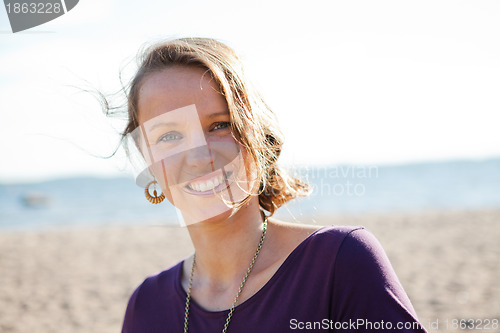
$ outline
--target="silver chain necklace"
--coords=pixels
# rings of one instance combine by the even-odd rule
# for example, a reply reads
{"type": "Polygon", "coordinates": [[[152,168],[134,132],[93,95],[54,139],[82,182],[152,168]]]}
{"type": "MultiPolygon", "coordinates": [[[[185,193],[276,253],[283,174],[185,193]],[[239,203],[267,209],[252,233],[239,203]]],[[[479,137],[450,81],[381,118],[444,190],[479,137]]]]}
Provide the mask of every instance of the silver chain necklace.
{"type": "MultiPolygon", "coordinates": [[[[248,269],[244,278],[243,279],[233,303],[230,309],[222,332],[226,333],[234,311],[236,305],[239,297],[250,274],[252,270],[258,256],[261,250],[264,240],[266,236],[267,226],[267,216],[265,216],[263,224],[263,231],[256,251],[248,269]]],[[[184,333],[188,333],[189,310],[190,306],[191,292],[193,278],[195,266],[196,258],[196,252],[193,257],[193,262],[189,280],[189,284],[187,294],[185,306],[184,329],[184,333]]]]}

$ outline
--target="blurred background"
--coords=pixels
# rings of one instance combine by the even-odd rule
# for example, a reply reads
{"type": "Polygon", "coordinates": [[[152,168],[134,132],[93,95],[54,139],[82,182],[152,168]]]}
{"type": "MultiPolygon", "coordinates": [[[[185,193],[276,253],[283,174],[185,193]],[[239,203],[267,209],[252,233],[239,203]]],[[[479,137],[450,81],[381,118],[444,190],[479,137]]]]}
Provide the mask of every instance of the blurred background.
{"type": "Polygon", "coordinates": [[[126,84],[136,69],[135,56],[140,48],[162,39],[191,36],[214,37],[234,47],[243,59],[246,68],[277,115],[286,138],[281,163],[313,185],[314,194],[283,207],[276,215],[285,220],[322,224],[363,224],[381,240],[424,325],[431,331],[453,330],[453,319],[474,319],[481,323],[500,318],[500,272],[496,261],[500,253],[500,100],[497,95],[500,88],[500,3],[496,1],[366,1],[243,1],[141,2],[106,0],[86,0],[58,19],[13,35],[5,9],[0,9],[0,304],[0,332],[105,331],[119,331],[128,296],[145,276],[174,264],[192,251],[187,231],[174,227],[175,211],[166,204],[154,206],[145,200],[142,189],[137,187],[122,148],[109,158],[118,146],[124,117],[105,117],[93,91],[101,91],[118,105],[122,102],[120,75],[126,84]]]}

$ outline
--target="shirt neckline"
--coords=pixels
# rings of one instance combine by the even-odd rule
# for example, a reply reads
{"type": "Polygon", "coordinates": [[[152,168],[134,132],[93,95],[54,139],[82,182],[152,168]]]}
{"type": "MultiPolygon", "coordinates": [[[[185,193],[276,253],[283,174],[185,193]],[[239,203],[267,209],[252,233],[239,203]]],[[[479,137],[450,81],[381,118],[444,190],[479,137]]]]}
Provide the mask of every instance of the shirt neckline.
{"type": "MultiPolygon", "coordinates": [[[[267,289],[271,288],[287,268],[293,261],[299,251],[309,242],[312,237],[321,231],[322,231],[333,226],[323,226],[312,233],[296,246],[283,262],[278,269],[268,281],[253,295],[242,303],[238,304],[234,309],[243,309],[247,307],[264,295],[267,289]]],[[[191,310],[206,317],[215,317],[226,316],[230,310],[228,309],[217,311],[210,311],[205,309],[192,299],[191,298],[190,303],[191,310]]],[[[175,289],[179,297],[185,302],[187,295],[181,283],[182,268],[185,260],[182,260],[178,265],[174,283],[175,285],[175,289]]]]}

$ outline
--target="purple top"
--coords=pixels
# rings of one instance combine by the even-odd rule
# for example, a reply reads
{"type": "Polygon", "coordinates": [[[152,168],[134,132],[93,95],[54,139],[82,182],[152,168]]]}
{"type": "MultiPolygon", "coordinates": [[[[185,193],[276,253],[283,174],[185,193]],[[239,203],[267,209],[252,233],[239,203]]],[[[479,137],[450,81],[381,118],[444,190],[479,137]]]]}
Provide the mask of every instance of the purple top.
{"type": "MultiPolygon", "coordinates": [[[[392,267],[382,247],[373,235],[361,227],[350,227],[328,226],[317,230],[294,249],[270,280],[254,295],[236,307],[227,332],[250,333],[300,332],[427,332],[418,324],[415,312],[392,267]]],[[[183,332],[186,293],[181,284],[182,261],[169,269],[146,279],[131,296],[125,315],[122,333],[183,332]]],[[[191,299],[189,322],[189,333],[221,332],[229,310],[208,312],[191,299]]]]}

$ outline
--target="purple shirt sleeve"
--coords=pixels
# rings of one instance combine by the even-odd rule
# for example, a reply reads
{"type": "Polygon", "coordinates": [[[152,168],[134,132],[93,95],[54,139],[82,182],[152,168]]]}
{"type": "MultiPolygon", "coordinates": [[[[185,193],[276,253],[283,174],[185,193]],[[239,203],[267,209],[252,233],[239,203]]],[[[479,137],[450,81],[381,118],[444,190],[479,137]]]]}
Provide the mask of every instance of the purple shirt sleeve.
{"type": "Polygon", "coordinates": [[[408,297],[400,283],[384,250],[375,237],[365,229],[358,229],[350,232],[340,247],[337,257],[335,269],[335,277],[331,319],[335,322],[342,332],[426,332],[419,324],[414,310],[408,297]]]}
{"type": "Polygon", "coordinates": [[[124,320],[122,328],[122,333],[124,333],[133,332],[134,322],[134,317],[135,315],[134,310],[136,306],[136,301],[137,293],[139,292],[139,288],[137,288],[131,296],[128,303],[124,318],[124,320]]]}

